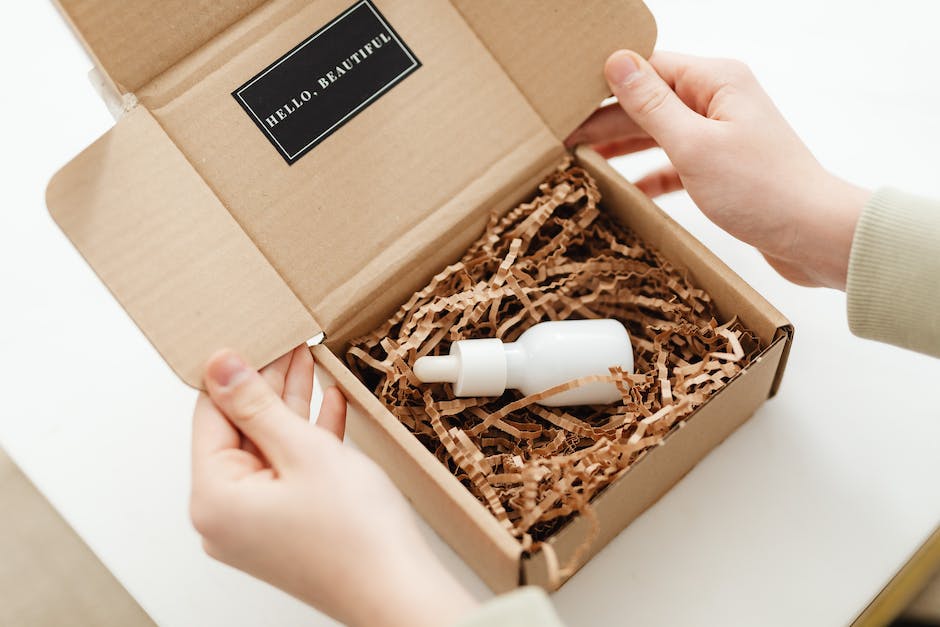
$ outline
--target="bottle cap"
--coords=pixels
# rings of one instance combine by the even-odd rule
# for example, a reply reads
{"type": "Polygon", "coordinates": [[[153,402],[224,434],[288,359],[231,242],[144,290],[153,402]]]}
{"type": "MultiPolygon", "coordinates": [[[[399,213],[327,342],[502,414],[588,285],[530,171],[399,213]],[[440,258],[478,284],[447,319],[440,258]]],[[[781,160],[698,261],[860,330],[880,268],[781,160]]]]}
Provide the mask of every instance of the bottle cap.
{"type": "Polygon", "coordinates": [[[498,339],[458,340],[451,345],[449,356],[427,356],[419,358],[415,363],[414,372],[418,379],[425,383],[438,382],[451,382],[454,386],[454,394],[459,397],[475,397],[500,396],[505,392],[507,377],[507,361],[502,342],[498,339]]]}

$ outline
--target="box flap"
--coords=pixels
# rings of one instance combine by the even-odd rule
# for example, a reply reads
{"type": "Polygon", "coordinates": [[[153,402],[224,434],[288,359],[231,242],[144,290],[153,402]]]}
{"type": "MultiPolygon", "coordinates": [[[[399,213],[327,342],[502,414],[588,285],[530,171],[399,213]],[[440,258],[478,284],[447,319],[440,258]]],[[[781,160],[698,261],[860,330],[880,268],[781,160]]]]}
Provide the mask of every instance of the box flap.
{"type": "MultiPolygon", "coordinates": [[[[618,48],[631,48],[648,56],[657,37],[654,19],[641,0],[600,0],[589,3],[555,3],[548,9],[540,0],[451,0],[557,136],[563,138],[587,116],[608,91],[600,72],[604,58],[618,48]]],[[[120,93],[135,92],[261,5],[266,0],[230,0],[211,2],[184,0],[54,0],[91,55],[120,93]]]]}
{"type": "MultiPolygon", "coordinates": [[[[512,186],[562,155],[561,138],[596,107],[608,91],[602,72],[605,57],[620,46],[632,46],[648,53],[656,33],[653,19],[640,0],[605,0],[595,3],[558,3],[550,12],[533,0],[489,0],[456,5],[450,0],[416,3],[405,0],[375,0],[372,4],[420,62],[420,67],[371,102],[308,152],[288,164],[231,93],[243,87],[359,3],[341,0],[301,3],[272,0],[137,93],[245,231],[331,336],[384,285],[397,281],[442,233],[488,213],[490,206],[467,201],[486,197],[474,188],[485,179],[490,189],[512,186]]],[[[278,90],[259,116],[262,121],[301,90],[278,90]]],[[[336,51],[311,47],[339,64],[349,53],[343,45],[336,51]]],[[[295,115],[305,115],[323,105],[315,98],[295,115]]]]}
{"type": "Polygon", "coordinates": [[[655,20],[642,0],[597,0],[590,2],[545,2],[541,0],[452,0],[456,7],[556,136],[563,140],[610,94],[602,70],[605,59],[616,50],[628,47],[648,57],[652,52],[657,34],[655,20]]]}
{"type": "MultiPolygon", "coordinates": [[[[561,139],[608,94],[602,74],[603,59],[614,49],[628,46],[648,54],[656,35],[653,20],[640,0],[600,0],[594,3],[556,3],[549,9],[533,0],[439,0],[417,3],[406,0],[280,0],[201,3],[89,0],[59,0],[62,7],[101,64],[123,88],[132,88],[141,107],[54,180],[49,199],[56,218],[146,333],[187,382],[195,383],[206,352],[225,344],[243,349],[256,365],[320,330],[343,336],[362,324],[355,313],[379,296],[407,292],[405,282],[423,283],[448,260],[435,253],[458,230],[484,221],[493,203],[559,160],[564,151],[561,139]],[[350,112],[309,150],[288,161],[271,143],[264,124],[309,99],[330,71],[292,71],[291,80],[310,80],[310,93],[276,83],[252,116],[235,95],[324,32],[338,33],[337,21],[367,9],[382,21],[349,41],[311,44],[311,63],[327,63],[336,70],[380,32],[412,51],[420,67],[366,99],[348,104],[350,112]],[[224,252],[199,243],[221,237],[250,261],[256,286],[210,285],[210,273],[188,277],[183,255],[161,257],[143,245],[146,234],[122,210],[128,191],[154,233],[166,242],[160,253],[183,247],[217,269],[217,280],[226,280],[224,252]],[[153,276],[159,270],[173,274],[181,296],[168,299],[153,276]],[[201,306],[227,318],[232,328],[212,329],[201,306]],[[130,266],[111,257],[129,251],[139,255],[130,266]],[[92,171],[99,182],[81,189],[84,173],[92,171]],[[237,312],[222,307],[223,296],[242,305],[237,312]],[[267,318],[248,321],[263,305],[267,318]],[[128,222],[123,230],[107,226],[122,219],[128,222]],[[177,328],[165,322],[193,318],[177,328]],[[182,224],[193,239],[179,238],[182,224]],[[261,299],[257,292],[260,285],[271,294],[261,299]]],[[[302,109],[304,117],[323,106],[318,99],[302,109]]]]}
{"type": "Polygon", "coordinates": [[[317,323],[234,220],[149,113],[141,107],[130,112],[120,123],[54,176],[47,192],[47,203],[53,217],[176,373],[194,388],[201,385],[203,363],[212,352],[227,345],[239,349],[256,368],[321,332],[317,323]]]}
{"type": "MultiPolygon", "coordinates": [[[[487,215],[489,193],[515,185],[545,163],[558,161],[565,149],[449,0],[416,3],[409,0],[376,0],[373,5],[422,65],[369,103],[308,152],[289,164],[232,94],[300,44],[362,3],[349,0],[323,0],[301,3],[272,0],[136,94],[237,222],[331,337],[346,318],[375,296],[375,292],[412,274],[434,242],[459,224],[487,215]]],[[[337,65],[350,53],[344,45],[321,49],[319,38],[308,48],[337,65]]],[[[290,100],[292,91],[277,89],[273,107],[290,100]]],[[[295,116],[318,110],[322,101],[314,100],[295,116]]],[[[292,74],[317,83],[318,72],[292,74]]],[[[420,268],[423,280],[441,269],[420,268]]]]}
{"type": "Polygon", "coordinates": [[[184,58],[220,32],[262,4],[265,0],[229,0],[220,2],[183,0],[54,0],[96,63],[113,82],[119,93],[133,92],[184,58]]]}

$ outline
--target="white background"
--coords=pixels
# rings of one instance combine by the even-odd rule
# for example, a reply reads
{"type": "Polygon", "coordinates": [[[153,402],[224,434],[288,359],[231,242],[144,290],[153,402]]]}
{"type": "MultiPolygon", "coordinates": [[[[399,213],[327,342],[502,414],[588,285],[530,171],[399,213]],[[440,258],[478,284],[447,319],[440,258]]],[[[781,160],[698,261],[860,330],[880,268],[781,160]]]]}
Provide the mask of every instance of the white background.
{"type": "MultiPolygon", "coordinates": [[[[940,522],[940,411],[936,395],[940,361],[853,338],[846,329],[843,294],[793,287],[777,277],[754,251],[728,237],[702,218],[683,194],[664,200],[663,206],[793,320],[798,332],[781,393],[553,596],[560,613],[573,625],[637,624],[828,625],[850,622],[940,522]]],[[[47,217],[42,191],[52,173],[113,124],[86,77],[90,63],[49,3],[24,1],[0,23],[0,49],[4,63],[0,157],[5,205],[0,214],[0,442],[157,622],[167,626],[310,625],[329,621],[284,595],[204,557],[187,518],[189,416],[193,394],[176,379],[47,217]]],[[[780,107],[827,167],[870,188],[888,184],[940,198],[940,112],[936,3],[855,1],[649,0],[659,22],[661,48],[741,58],[750,63],[780,107]]],[[[487,593],[481,582],[428,530],[427,535],[443,559],[482,599],[487,593]]],[[[632,177],[663,159],[653,154],[615,164],[632,177]]]]}

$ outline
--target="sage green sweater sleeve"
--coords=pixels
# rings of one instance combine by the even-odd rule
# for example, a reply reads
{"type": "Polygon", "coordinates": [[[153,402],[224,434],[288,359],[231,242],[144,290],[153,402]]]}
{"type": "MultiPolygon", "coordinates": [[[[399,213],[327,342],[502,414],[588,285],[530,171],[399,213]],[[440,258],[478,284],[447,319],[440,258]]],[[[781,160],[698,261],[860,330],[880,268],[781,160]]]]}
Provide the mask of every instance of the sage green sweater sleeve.
{"type": "Polygon", "coordinates": [[[862,213],[853,239],[847,281],[847,307],[850,330],[858,336],[892,344],[935,356],[940,356],[940,202],[932,201],[891,189],[881,189],[872,196],[862,213]]]}
{"type": "Polygon", "coordinates": [[[496,597],[478,608],[475,612],[458,623],[455,627],[564,627],[555,612],[547,595],[542,589],[534,587],[525,587],[510,593],[496,597]]]}

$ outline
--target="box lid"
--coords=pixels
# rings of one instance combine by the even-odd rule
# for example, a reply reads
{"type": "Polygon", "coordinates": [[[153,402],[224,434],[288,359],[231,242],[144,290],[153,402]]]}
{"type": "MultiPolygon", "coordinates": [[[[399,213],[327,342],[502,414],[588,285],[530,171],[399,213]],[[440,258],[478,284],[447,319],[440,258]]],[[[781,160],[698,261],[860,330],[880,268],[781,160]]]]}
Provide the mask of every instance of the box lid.
{"type": "Polygon", "coordinates": [[[96,63],[110,79],[119,93],[131,93],[142,87],[207,42],[213,37],[264,3],[264,0],[229,0],[216,2],[201,0],[85,0],[54,0],[96,63]]]}
{"type": "Polygon", "coordinates": [[[650,54],[656,27],[642,0],[600,0],[590,3],[501,0],[406,1],[292,0],[200,2],[129,0],[58,0],[97,63],[122,92],[134,91],[140,105],[52,179],[46,198],[55,219],[178,374],[189,384],[199,386],[202,365],[212,350],[226,344],[242,350],[257,367],[321,331],[337,333],[364,304],[391,291],[405,298],[448,262],[430,253],[451,240],[455,229],[476,228],[492,202],[563,155],[562,141],[609,93],[602,74],[603,60],[616,48],[630,48],[650,54]],[[312,150],[288,164],[232,95],[292,48],[364,3],[380,14],[420,61],[420,67],[355,114],[312,150]]]}

